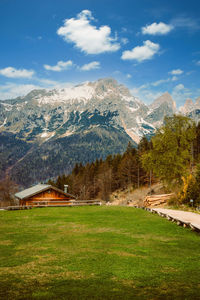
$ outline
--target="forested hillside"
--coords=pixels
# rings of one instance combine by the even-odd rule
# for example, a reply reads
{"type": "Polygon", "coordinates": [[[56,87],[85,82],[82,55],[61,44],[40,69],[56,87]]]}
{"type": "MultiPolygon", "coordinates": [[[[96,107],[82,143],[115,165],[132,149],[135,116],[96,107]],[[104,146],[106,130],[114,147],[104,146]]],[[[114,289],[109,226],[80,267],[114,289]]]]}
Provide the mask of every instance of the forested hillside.
{"type": "Polygon", "coordinates": [[[17,138],[16,135],[8,132],[3,132],[5,133],[0,133],[0,179],[2,179],[5,175],[6,170],[11,166],[12,166],[22,158],[28,151],[31,147],[31,145],[24,141],[17,138]]]}
{"type": "Polygon", "coordinates": [[[109,200],[109,197],[112,192],[118,189],[124,189],[131,184],[136,188],[148,183],[149,179],[149,173],[143,169],[140,158],[142,154],[149,149],[151,142],[150,144],[146,138],[143,138],[140,143],[138,149],[134,148],[130,142],[124,154],[110,155],[104,160],[101,159],[91,163],[87,163],[86,165],[76,164],[70,175],[65,175],[59,176],[55,182],[50,180],[49,183],[54,185],[63,190],[65,184],[69,185],[69,192],[76,195],[81,199],[100,198],[104,200],[109,200]]]}
{"type": "Polygon", "coordinates": [[[172,117],[166,117],[164,124],[149,142],[144,136],[139,144],[137,149],[132,147],[130,142],[124,154],[110,155],[104,160],[100,159],[86,165],[76,164],[70,175],[60,175],[55,182],[51,180],[48,182],[63,190],[64,184],[69,185],[69,192],[76,195],[81,199],[100,198],[104,200],[108,200],[111,193],[118,189],[125,189],[129,186],[137,188],[147,184],[150,185],[155,181],[162,181],[167,190],[172,190],[176,187],[179,192],[177,196],[179,201],[183,203],[189,203],[191,196],[195,201],[196,206],[200,201],[200,168],[198,164],[200,161],[200,122],[197,126],[190,118],[179,115],[175,115],[172,117]]]}
{"type": "Polygon", "coordinates": [[[11,179],[20,185],[27,187],[38,182],[46,180],[49,178],[54,178],[63,173],[68,174],[71,172],[76,163],[80,163],[84,164],[95,161],[97,157],[99,160],[100,158],[105,159],[109,154],[118,153],[123,153],[125,150],[129,141],[131,140],[129,136],[123,132],[110,126],[101,126],[89,129],[87,131],[81,132],[55,140],[50,140],[37,147],[33,147],[29,153],[25,156],[23,160],[18,162],[12,169],[10,173],[11,179]]]}

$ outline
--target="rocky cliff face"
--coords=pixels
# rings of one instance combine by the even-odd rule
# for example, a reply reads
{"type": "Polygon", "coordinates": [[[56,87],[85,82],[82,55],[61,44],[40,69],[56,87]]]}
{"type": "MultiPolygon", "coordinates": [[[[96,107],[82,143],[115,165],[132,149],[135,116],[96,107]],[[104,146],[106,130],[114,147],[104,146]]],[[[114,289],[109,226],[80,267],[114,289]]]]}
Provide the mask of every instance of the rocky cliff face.
{"type": "MultiPolygon", "coordinates": [[[[111,78],[107,78],[92,82],[87,82],[74,87],[49,91],[45,90],[34,90],[25,96],[7,100],[0,101],[0,150],[0,156],[5,162],[3,167],[0,166],[1,176],[4,176],[6,170],[13,176],[14,180],[27,185],[38,180],[44,180],[47,178],[56,176],[64,172],[69,172],[76,162],[84,162],[95,160],[95,158],[106,157],[106,155],[124,151],[129,141],[136,145],[142,136],[151,137],[154,133],[156,128],[162,125],[163,120],[166,115],[171,115],[176,112],[176,108],[175,103],[169,93],[164,94],[153,102],[149,107],[133,96],[127,88],[111,78]],[[10,142],[19,146],[19,147],[9,148],[10,142]],[[23,141],[23,151],[20,151],[20,144],[19,141],[23,141]],[[5,150],[10,154],[9,158],[4,156],[5,150]],[[44,166],[40,174],[38,173],[39,167],[44,166]],[[22,173],[27,175],[22,179],[22,173]],[[24,171],[28,168],[28,173],[24,171]],[[8,142],[4,142],[7,138],[8,142]]],[[[191,101],[187,101],[182,111],[186,114],[198,119],[200,109],[198,98],[194,106],[191,101]]]]}
{"type": "Polygon", "coordinates": [[[184,105],[185,106],[180,107],[180,111],[181,113],[190,117],[193,119],[197,122],[200,120],[200,97],[198,97],[194,103],[192,100],[193,99],[187,99],[184,105]]]}
{"type": "Polygon", "coordinates": [[[166,92],[154,101],[149,107],[149,111],[145,119],[155,127],[157,128],[161,126],[163,122],[165,116],[170,116],[174,114],[177,110],[176,108],[176,104],[169,93],[167,92],[166,92]]]}
{"type": "Polygon", "coordinates": [[[88,82],[75,87],[58,90],[47,91],[43,90],[35,90],[24,97],[5,101],[1,101],[0,126],[0,130],[14,133],[20,138],[30,141],[45,141],[52,138],[68,136],[78,131],[83,130],[92,126],[106,125],[110,125],[116,128],[125,130],[131,137],[135,136],[135,142],[138,142],[140,137],[146,134],[152,134],[154,130],[154,126],[152,126],[141,118],[148,113],[148,107],[136,98],[130,94],[129,90],[125,86],[119,85],[114,79],[103,79],[93,83],[88,82]]]}

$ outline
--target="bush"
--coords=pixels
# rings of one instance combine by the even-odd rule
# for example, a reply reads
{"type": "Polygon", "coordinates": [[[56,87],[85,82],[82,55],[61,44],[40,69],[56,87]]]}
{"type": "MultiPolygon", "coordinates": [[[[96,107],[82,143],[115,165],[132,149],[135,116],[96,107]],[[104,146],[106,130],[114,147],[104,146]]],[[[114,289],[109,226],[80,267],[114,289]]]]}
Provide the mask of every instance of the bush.
{"type": "Polygon", "coordinates": [[[180,204],[179,198],[176,196],[172,197],[167,201],[167,203],[169,206],[173,206],[178,207],[180,204]]]}
{"type": "Polygon", "coordinates": [[[179,195],[179,197],[180,203],[184,204],[188,204],[191,205],[190,200],[193,199],[193,205],[196,206],[200,205],[200,165],[197,165],[196,171],[195,175],[190,174],[189,176],[185,177],[182,178],[183,182],[183,188],[179,195]]]}

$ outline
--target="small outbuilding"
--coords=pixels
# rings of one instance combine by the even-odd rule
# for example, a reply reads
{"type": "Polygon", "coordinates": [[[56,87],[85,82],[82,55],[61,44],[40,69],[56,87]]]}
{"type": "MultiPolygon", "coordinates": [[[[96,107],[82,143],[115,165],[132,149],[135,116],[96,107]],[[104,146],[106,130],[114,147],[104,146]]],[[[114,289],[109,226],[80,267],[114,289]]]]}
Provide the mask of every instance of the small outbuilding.
{"type": "Polygon", "coordinates": [[[30,188],[24,190],[15,194],[15,196],[19,201],[19,205],[22,206],[30,206],[34,207],[41,206],[65,206],[71,204],[75,201],[76,197],[53,186],[45,184],[38,184],[30,188]]]}

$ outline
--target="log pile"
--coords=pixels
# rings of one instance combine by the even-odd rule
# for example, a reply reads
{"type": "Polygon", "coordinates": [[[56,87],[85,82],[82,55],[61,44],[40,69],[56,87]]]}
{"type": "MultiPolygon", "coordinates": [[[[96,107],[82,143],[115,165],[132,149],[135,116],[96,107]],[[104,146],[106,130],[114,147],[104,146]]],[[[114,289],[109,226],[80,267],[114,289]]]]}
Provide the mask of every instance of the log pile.
{"type": "Polygon", "coordinates": [[[145,200],[144,201],[144,206],[147,207],[152,207],[157,206],[162,204],[166,204],[169,199],[174,196],[174,193],[170,193],[172,194],[166,194],[156,195],[152,195],[146,196],[145,200]]]}

